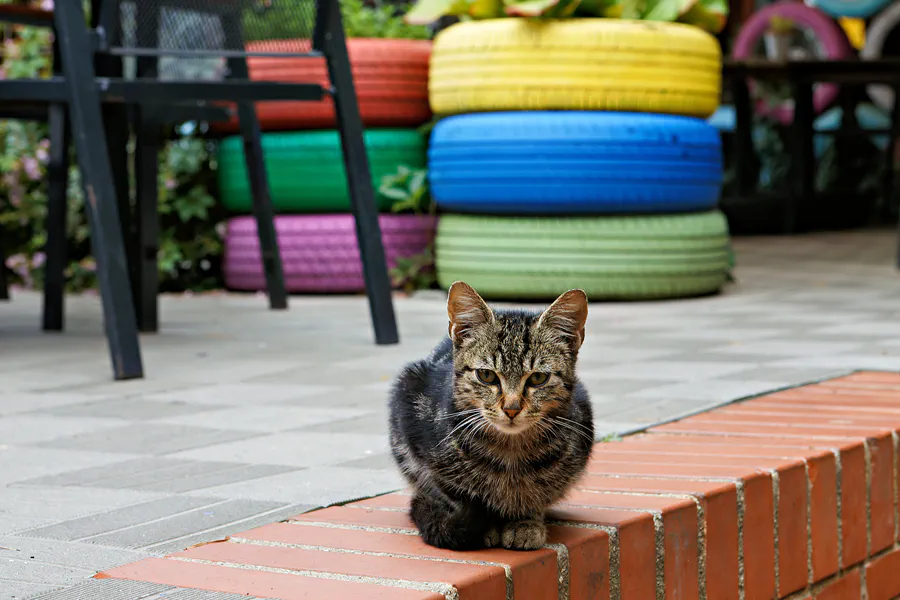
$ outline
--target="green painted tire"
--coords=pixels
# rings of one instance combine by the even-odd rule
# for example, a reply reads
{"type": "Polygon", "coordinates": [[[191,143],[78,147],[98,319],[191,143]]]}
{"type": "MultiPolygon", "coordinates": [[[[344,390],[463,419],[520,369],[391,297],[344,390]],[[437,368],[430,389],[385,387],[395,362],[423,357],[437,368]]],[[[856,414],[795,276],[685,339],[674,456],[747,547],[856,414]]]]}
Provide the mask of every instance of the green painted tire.
{"type": "MultiPolygon", "coordinates": [[[[262,135],[262,145],[272,198],[277,212],[288,213],[323,213],[346,212],[350,210],[350,201],[339,135],[336,130],[268,133],[262,135]]],[[[373,129],[365,132],[365,141],[379,210],[390,210],[391,200],[377,193],[382,176],[393,173],[400,165],[424,169],[426,162],[426,142],[424,137],[414,129],[373,129]]],[[[232,136],[221,140],[218,152],[218,179],[221,203],[234,212],[248,213],[252,212],[252,200],[246,168],[241,136],[232,136]]]]}
{"type": "Polygon", "coordinates": [[[443,214],[440,220],[436,240],[436,265],[439,284],[445,288],[459,279],[467,282],[486,298],[542,300],[552,299],[568,289],[581,288],[594,300],[645,300],[697,296],[717,292],[726,281],[729,269],[730,246],[727,221],[720,211],[674,215],[636,217],[518,218],[443,214]]]}

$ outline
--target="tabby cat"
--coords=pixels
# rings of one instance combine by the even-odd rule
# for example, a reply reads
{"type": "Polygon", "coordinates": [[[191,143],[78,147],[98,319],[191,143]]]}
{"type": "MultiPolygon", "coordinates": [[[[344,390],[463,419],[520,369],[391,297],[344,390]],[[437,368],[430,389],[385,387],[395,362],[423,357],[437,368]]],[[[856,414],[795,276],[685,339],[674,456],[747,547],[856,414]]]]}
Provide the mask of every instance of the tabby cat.
{"type": "Polygon", "coordinates": [[[410,514],[425,543],[442,548],[461,550],[500,546],[510,549],[526,550],[540,548],[546,541],[545,510],[563,496],[584,470],[593,442],[593,425],[588,393],[575,376],[576,358],[584,339],[588,300],[582,290],[567,291],[542,313],[513,310],[492,310],[470,285],[458,281],[451,286],[448,297],[449,337],[442,340],[427,358],[405,365],[392,386],[390,405],[390,438],[393,457],[413,489],[410,514]]]}

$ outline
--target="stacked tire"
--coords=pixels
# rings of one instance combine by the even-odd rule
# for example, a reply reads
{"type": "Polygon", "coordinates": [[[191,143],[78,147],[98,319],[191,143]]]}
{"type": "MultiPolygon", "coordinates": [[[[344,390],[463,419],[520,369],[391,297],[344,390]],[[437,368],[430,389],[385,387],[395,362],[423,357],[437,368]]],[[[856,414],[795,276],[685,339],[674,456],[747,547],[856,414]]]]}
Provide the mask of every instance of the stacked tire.
{"type": "Polygon", "coordinates": [[[492,299],[551,299],[567,288],[583,288],[592,299],[660,299],[716,293],[726,281],[730,260],[728,228],[724,216],[716,210],[722,182],[721,142],[717,130],[705,121],[718,107],[721,87],[721,51],[714,37],[687,25],[605,19],[577,19],[537,22],[514,18],[461,23],[442,31],[434,41],[428,92],[433,113],[443,117],[432,131],[428,160],[431,193],[442,212],[436,240],[436,267],[441,287],[462,279],[492,299]]]}
{"type": "MultiPolygon", "coordinates": [[[[275,221],[287,289],[293,293],[361,292],[365,288],[340,139],[331,97],[318,102],[267,102],[256,105],[263,133],[262,142],[267,175],[277,216],[275,221]]],[[[426,168],[426,139],[416,128],[431,119],[427,88],[431,41],[387,39],[348,39],[348,49],[363,125],[368,158],[380,213],[379,222],[389,268],[397,265],[397,259],[423,253],[433,241],[437,220],[431,216],[390,214],[391,200],[377,193],[382,176],[396,172],[399,166],[426,168]]],[[[227,223],[223,271],[227,288],[251,291],[265,290],[265,281],[252,206],[252,196],[244,159],[243,144],[236,119],[216,129],[229,135],[220,142],[218,156],[219,195],[224,206],[237,215],[227,223]]],[[[275,58],[256,57],[248,59],[250,75],[253,80],[329,84],[323,58],[275,58]]],[[[302,41],[297,42],[299,52],[304,50],[302,41]]],[[[280,42],[286,48],[292,42],[280,42]]]]}

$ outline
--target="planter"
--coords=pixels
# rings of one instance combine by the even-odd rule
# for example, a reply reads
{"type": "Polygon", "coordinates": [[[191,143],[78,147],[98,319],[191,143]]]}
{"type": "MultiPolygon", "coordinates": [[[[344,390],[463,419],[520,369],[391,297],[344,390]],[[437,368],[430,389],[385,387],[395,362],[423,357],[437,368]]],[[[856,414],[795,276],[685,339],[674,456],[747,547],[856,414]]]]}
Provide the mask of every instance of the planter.
{"type": "MultiPolygon", "coordinates": [[[[350,210],[350,198],[338,131],[320,131],[267,133],[262,136],[263,153],[273,202],[279,212],[305,213],[324,212],[342,212],[350,210]]],[[[395,172],[400,165],[416,168],[425,168],[425,138],[415,130],[405,129],[367,130],[364,135],[373,183],[380,210],[389,210],[392,203],[390,199],[376,194],[383,175],[395,172]]],[[[220,200],[228,209],[249,214],[253,208],[241,137],[235,136],[221,140],[218,155],[218,179],[220,200]]]]}
{"type": "Polygon", "coordinates": [[[713,126],[695,117],[634,113],[563,111],[537,111],[473,114],[448,117],[434,127],[429,148],[429,178],[431,193],[440,208],[450,211],[493,214],[544,215],[681,212],[713,209],[717,204],[723,177],[720,134],[713,126]]]}
{"type": "Polygon", "coordinates": [[[551,300],[565,289],[582,288],[592,300],[645,300],[695,296],[717,292],[726,281],[729,267],[729,243],[727,223],[719,211],[670,216],[556,218],[494,217],[443,214],[435,242],[438,283],[445,288],[457,280],[467,281],[486,298],[501,299],[551,300]]]}
{"type": "MultiPolygon", "coordinates": [[[[350,38],[347,43],[353,77],[363,124],[367,127],[415,127],[427,122],[431,117],[428,101],[428,67],[432,42],[420,40],[350,38]]],[[[333,100],[330,96],[318,102],[281,101],[256,103],[257,113],[263,129],[268,131],[331,128],[336,128],[333,100]]],[[[330,84],[324,58],[290,58],[250,57],[248,63],[251,79],[259,81],[330,84]]],[[[282,42],[281,50],[308,51],[308,41],[282,42]]],[[[213,130],[225,133],[238,132],[238,122],[235,116],[228,124],[215,124],[213,130]]]]}
{"type": "MultiPolygon", "coordinates": [[[[900,24],[900,4],[893,4],[872,20],[866,36],[866,43],[860,55],[863,60],[875,60],[896,50],[896,37],[900,35],[900,30],[896,30],[900,24]],[[895,48],[890,48],[891,44],[895,48]]],[[[867,92],[874,103],[881,108],[889,113],[893,110],[894,100],[894,92],[889,86],[873,84],[867,87],[867,92]]]]}
{"type": "Polygon", "coordinates": [[[672,23],[587,18],[537,22],[517,17],[460,23],[445,29],[435,38],[431,62],[429,97],[433,112],[442,115],[494,111],[543,110],[606,110],[681,114],[706,118],[714,112],[719,103],[721,87],[721,53],[719,44],[713,36],[695,27],[672,23]]]}
{"type": "MultiPolygon", "coordinates": [[[[361,292],[365,290],[354,220],[350,214],[331,215],[277,216],[275,222],[287,290],[291,292],[336,293],[361,292]]],[[[237,290],[258,291],[266,289],[260,254],[255,221],[252,217],[238,217],[229,221],[226,236],[223,269],[226,288],[237,290]]],[[[396,266],[397,259],[422,254],[433,240],[437,217],[424,215],[379,215],[379,221],[388,267],[396,266]]]]}
{"type": "MultiPolygon", "coordinates": [[[[733,56],[738,59],[746,59],[755,56],[758,43],[764,41],[773,17],[779,17],[790,20],[797,26],[808,30],[818,43],[823,58],[840,59],[852,56],[853,50],[844,32],[837,23],[821,11],[792,0],[784,0],[767,6],[752,15],[743,25],[734,43],[733,56]]],[[[792,101],[786,100],[773,105],[768,104],[764,99],[759,99],[756,108],[757,112],[772,117],[785,124],[792,122],[794,110],[792,101]]],[[[814,85],[814,108],[817,114],[822,112],[836,99],[839,87],[832,84],[814,85]]]]}

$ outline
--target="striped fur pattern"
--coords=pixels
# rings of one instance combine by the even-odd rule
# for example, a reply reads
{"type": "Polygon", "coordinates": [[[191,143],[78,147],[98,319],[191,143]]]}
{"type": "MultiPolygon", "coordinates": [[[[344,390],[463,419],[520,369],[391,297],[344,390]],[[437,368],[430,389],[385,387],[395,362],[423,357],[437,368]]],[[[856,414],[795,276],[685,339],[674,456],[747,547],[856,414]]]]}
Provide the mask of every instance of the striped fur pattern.
{"type": "Polygon", "coordinates": [[[577,354],[584,337],[588,301],[580,289],[565,293],[543,313],[491,310],[471,287],[459,281],[451,287],[448,300],[449,334],[427,358],[405,365],[395,381],[390,398],[390,432],[393,457],[414,491],[410,513],[426,544],[458,550],[498,546],[526,550],[540,547],[546,542],[545,509],[563,497],[583,471],[593,444],[593,423],[588,394],[575,375],[577,354]]]}

